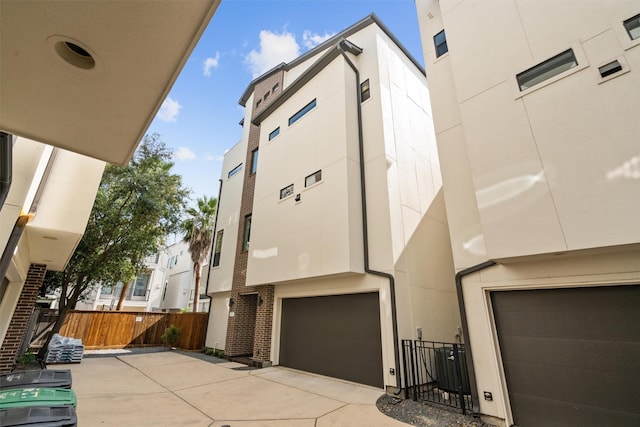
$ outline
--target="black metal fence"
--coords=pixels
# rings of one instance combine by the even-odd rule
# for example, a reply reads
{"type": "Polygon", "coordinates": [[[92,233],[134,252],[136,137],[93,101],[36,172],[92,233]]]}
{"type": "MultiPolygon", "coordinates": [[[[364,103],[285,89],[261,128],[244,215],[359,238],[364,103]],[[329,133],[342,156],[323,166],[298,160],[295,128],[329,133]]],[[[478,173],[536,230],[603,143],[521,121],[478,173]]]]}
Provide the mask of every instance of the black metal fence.
{"type": "Polygon", "coordinates": [[[465,356],[465,348],[463,344],[414,340],[402,340],[404,369],[404,376],[406,383],[407,397],[416,400],[423,400],[461,409],[464,415],[471,407],[471,394],[468,371],[465,356]]]}

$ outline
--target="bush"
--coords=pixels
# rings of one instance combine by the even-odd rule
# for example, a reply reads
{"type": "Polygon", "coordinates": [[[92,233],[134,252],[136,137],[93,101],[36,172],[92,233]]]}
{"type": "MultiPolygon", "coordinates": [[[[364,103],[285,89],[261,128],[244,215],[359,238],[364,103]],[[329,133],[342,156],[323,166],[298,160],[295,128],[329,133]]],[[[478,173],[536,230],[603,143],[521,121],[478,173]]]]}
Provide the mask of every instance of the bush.
{"type": "Polygon", "coordinates": [[[167,344],[172,347],[176,347],[175,346],[178,341],[181,331],[181,329],[176,327],[175,325],[172,325],[166,329],[164,334],[161,337],[163,341],[166,345],[167,344]]]}

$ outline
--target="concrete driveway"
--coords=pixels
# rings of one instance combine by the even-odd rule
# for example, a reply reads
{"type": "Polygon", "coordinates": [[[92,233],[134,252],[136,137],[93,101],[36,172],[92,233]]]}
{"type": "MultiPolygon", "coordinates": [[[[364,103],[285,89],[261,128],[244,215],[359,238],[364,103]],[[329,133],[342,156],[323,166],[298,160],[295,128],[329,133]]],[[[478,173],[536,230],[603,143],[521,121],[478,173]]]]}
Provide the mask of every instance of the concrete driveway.
{"type": "Polygon", "coordinates": [[[407,426],[378,412],[374,402],[383,394],[383,390],[279,367],[274,367],[256,370],[244,370],[245,366],[234,362],[213,363],[175,352],[137,354],[100,358],[86,358],[79,364],[50,366],[50,369],[71,369],[74,389],[78,398],[79,426],[191,426],[242,427],[257,426],[269,427],[381,426],[407,426]]]}

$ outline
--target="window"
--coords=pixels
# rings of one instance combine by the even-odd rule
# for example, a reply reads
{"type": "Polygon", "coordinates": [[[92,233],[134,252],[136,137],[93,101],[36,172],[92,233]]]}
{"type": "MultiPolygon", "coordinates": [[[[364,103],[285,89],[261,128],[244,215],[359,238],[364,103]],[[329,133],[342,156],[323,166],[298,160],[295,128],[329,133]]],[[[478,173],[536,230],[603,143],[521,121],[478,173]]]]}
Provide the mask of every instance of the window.
{"type": "Polygon", "coordinates": [[[291,195],[293,195],[294,189],[294,185],[292,184],[280,190],[280,199],[283,199],[291,195]]]}
{"type": "Polygon", "coordinates": [[[260,108],[260,107],[262,103],[262,99],[258,100],[256,104],[256,108],[260,108]]]}
{"type": "Polygon", "coordinates": [[[640,38],[640,14],[626,20],[623,23],[628,33],[629,37],[633,40],[640,38]]]}
{"type": "Polygon", "coordinates": [[[212,266],[214,267],[219,266],[220,262],[220,257],[223,238],[223,230],[219,230],[217,233],[215,245],[214,250],[214,256],[212,266]]]}
{"type": "Polygon", "coordinates": [[[521,73],[516,76],[520,90],[523,91],[579,65],[578,64],[572,49],[569,49],[521,73]]]}
{"type": "Polygon", "coordinates": [[[150,280],[150,273],[143,273],[138,275],[135,281],[133,288],[133,297],[145,297],[146,295],[147,287],[150,280]]]}
{"type": "Polygon", "coordinates": [[[100,297],[104,296],[113,295],[113,292],[114,290],[112,285],[102,285],[100,289],[100,297]]]}
{"type": "Polygon", "coordinates": [[[616,73],[621,72],[623,68],[622,66],[618,60],[615,60],[605,65],[598,68],[598,70],[602,78],[604,78],[616,73]]]}
{"type": "Polygon", "coordinates": [[[228,178],[229,178],[235,175],[242,170],[243,165],[242,163],[232,169],[228,174],[228,178]]]}
{"type": "Polygon", "coordinates": [[[309,103],[289,118],[288,124],[290,126],[297,121],[307,113],[311,110],[316,107],[316,98],[309,103]]]}
{"type": "Polygon", "coordinates": [[[434,36],[434,41],[436,52],[436,58],[441,56],[448,52],[448,48],[446,38],[445,32],[446,31],[442,30],[434,36]]]}
{"type": "Polygon", "coordinates": [[[251,214],[250,214],[245,217],[244,237],[243,240],[243,250],[248,252],[250,240],[251,222],[252,218],[251,214]]]}
{"type": "Polygon", "coordinates": [[[274,93],[276,93],[279,89],[279,83],[277,83],[273,86],[272,91],[274,93]]]}
{"type": "Polygon", "coordinates": [[[361,102],[363,102],[370,98],[370,86],[369,79],[368,79],[363,82],[362,82],[360,86],[361,94],[361,102]]]}
{"type": "Polygon", "coordinates": [[[277,136],[279,135],[280,131],[280,127],[278,127],[270,133],[268,138],[269,140],[269,141],[273,139],[277,136]]]}
{"type": "Polygon", "coordinates": [[[258,154],[258,150],[256,147],[256,149],[252,151],[251,158],[251,174],[255,174],[257,170],[258,154]]]}
{"type": "Polygon", "coordinates": [[[264,101],[266,101],[270,95],[270,92],[266,92],[268,93],[265,93],[264,97],[264,101]]]}
{"type": "Polygon", "coordinates": [[[316,172],[310,175],[305,178],[305,187],[308,187],[322,180],[322,171],[320,170],[316,172]]]}
{"type": "Polygon", "coordinates": [[[168,282],[165,282],[164,287],[162,299],[164,301],[166,297],[167,290],[168,284],[168,282]]]}

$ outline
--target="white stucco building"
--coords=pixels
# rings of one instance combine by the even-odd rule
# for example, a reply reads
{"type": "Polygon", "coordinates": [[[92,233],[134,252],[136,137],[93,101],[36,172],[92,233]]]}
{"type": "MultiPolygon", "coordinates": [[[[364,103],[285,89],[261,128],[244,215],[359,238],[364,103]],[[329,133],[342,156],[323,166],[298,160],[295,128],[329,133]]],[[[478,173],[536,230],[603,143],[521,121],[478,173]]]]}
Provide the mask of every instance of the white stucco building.
{"type": "Polygon", "coordinates": [[[240,102],[245,108],[243,139],[225,155],[212,267],[207,291],[213,299],[206,346],[224,348],[226,355],[250,355],[257,364],[275,364],[393,389],[399,384],[399,338],[413,338],[420,327],[425,339],[454,342],[460,325],[438,160],[425,75],[421,67],[375,16],[369,16],[289,63],[278,66],[250,83],[240,102]]]}
{"type": "Polygon", "coordinates": [[[504,426],[608,425],[633,426],[640,424],[637,363],[640,352],[640,327],[638,309],[640,302],[640,119],[640,4],[636,1],[482,1],[418,0],[417,7],[430,90],[451,241],[460,294],[463,299],[463,321],[474,396],[474,411],[504,426]]]}

